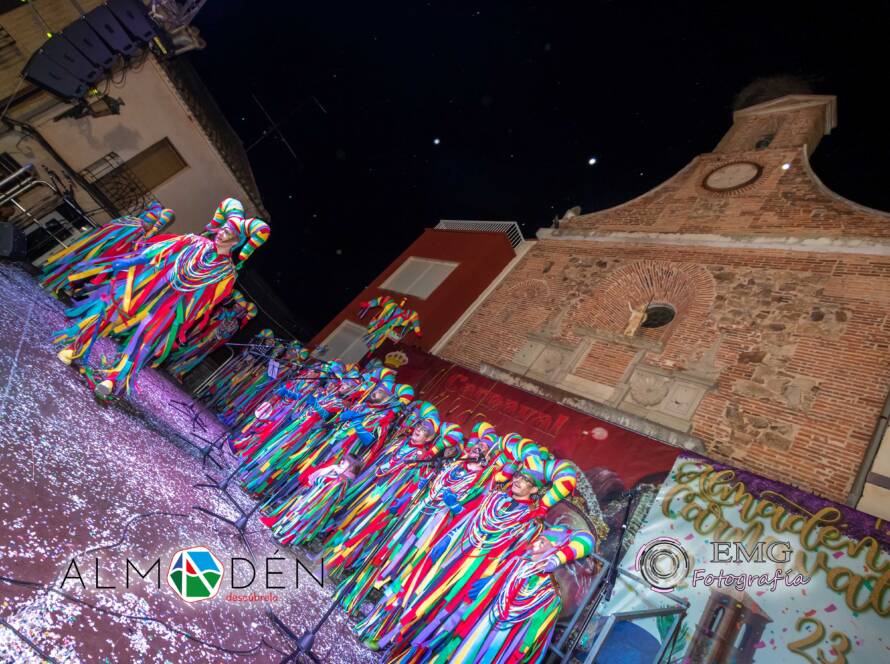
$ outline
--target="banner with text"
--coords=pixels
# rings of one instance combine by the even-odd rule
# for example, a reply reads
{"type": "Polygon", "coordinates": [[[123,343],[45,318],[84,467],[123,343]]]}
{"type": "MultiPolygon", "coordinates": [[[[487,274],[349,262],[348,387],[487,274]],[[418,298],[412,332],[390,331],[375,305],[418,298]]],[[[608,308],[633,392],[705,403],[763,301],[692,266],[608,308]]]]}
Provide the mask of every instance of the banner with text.
{"type": "MultiPolygon", "coordinates": [[[[643,579],[643,583],[620,578],[611,601],[597,609],[601,616],[669,606],[666,591],[685,598],[691,603],[668,661],[688,663],[800,662],[841,664],[848,661],[878,662],[890,660],[890,527],[879,519],[770,480],[698,458],[680,456],[661,487],[649,513],[622,561],[622,567],[643,579]]],[[[665,621],[641,621],[617,632],[614,639],[628,642],[608,644],[625,652],[655,651],[664,634],[665,621]]]]}

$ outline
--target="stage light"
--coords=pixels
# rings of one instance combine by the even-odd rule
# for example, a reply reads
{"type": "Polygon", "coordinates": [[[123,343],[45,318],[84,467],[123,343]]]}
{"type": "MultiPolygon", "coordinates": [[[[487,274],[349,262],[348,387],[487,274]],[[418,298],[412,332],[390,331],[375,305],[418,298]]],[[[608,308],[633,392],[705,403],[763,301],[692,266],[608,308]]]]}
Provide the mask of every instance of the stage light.
{"type": "Polygon", "coordinates": [[[782,169],[787,171],[788,170],[791,168],[791,164],[789,163],[785,163],[782,165],[782,169]]]}
{"type": "Polygon", "coordinates": [[[594,165],[598,162],[597,161],[596,157],[590,157],[588,160],[588,165],[594,165]]]}

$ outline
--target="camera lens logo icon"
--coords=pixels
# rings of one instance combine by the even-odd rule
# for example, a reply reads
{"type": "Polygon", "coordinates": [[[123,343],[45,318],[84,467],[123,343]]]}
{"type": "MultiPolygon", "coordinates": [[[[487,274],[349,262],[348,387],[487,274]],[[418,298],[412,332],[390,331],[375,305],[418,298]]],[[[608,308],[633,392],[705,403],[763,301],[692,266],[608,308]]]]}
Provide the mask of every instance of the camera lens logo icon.
{"type": "Polygon", "coordinates": [[[657,592],[671,592],[687,577],[690,567],[688,554],[677,539],[668,537],[661,537],[652,540],[643,545],[638,552],[636,559],[636,567],[643,579],[650,585],[651,589],[657,592]]]}

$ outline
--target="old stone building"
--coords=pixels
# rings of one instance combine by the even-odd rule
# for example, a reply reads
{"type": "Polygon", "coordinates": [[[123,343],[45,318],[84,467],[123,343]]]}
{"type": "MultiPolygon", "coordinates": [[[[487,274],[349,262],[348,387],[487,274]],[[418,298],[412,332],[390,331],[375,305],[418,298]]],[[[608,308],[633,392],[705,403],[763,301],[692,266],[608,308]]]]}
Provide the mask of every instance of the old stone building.
{"type": "Polygon", "coordinates": [[[565,218],[555,228],[539,231],[537,242],[488,296],[476,302],[474,311],[433,350],[444,358],[587,409],[631,427],[657,433],[720,460],[839,501],[858,502],[868,481],[860,508],[877,515],[890,504],[886,472],[870,465],[879,448],[884,420],[880,418],[890,386],[887,356],[890,330],[890,215],[855,204],[828,190],[810,168],[809,157],[837,122],[834,96],[791,95],[742,109],[715,151],[695,157],[684,169],[655,189],[616,208],[565,218]]]}

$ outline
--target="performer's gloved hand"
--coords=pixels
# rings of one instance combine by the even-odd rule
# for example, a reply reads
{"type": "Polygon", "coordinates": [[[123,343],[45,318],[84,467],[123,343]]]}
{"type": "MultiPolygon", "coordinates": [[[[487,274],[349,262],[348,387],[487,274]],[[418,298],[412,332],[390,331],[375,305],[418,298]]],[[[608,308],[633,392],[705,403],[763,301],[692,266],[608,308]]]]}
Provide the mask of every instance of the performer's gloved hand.
{"type": "Polygon", "coordinates": [[[373,442],[375,437],[372,433],[367,430],[363,428],[356,428],[356,434],[363,445],[367,446],[373,442]]]}
{"type": "Polygon", "coordinates": [[[489,583],[490,577],[484,577],[477,580],[472,584],[468,593],[468,598],[471,600],[475,600],[481,593],[489,583]]]}
{"type": "Polygon", "coordinates": [[[443,537],[433,548],[430,552],[430,555],[433,560],[440,558],[446,551],[450,543],[450,539],[447,537],[443,537]]]}
{"type": "Polygon", "coordinates": [[[390,514],[397,514],[408,501],[410,500],[411,496],[407,494],[401,498],[400,498],[393,503],[388,510],[390,514]]]}
{"type": "Polygon", "coordinates": [[[441,497],[442,501],[453,515],[457,515],[463,510],[457,498],[452,491],[447,489],[442,492],[441,497]]]}
{"type": "Polygon", "coordinates": [[[132,266],[148,263],[150,259],[147,257],[140,255],[130,259],[117,260],[112,263],[112,268],[117,271],[127,269],[132,266]]]}

